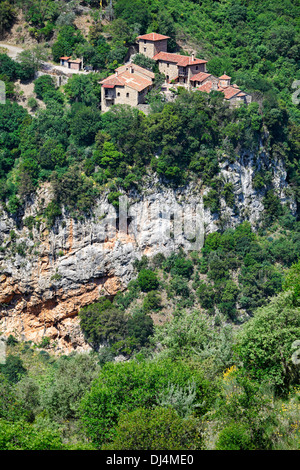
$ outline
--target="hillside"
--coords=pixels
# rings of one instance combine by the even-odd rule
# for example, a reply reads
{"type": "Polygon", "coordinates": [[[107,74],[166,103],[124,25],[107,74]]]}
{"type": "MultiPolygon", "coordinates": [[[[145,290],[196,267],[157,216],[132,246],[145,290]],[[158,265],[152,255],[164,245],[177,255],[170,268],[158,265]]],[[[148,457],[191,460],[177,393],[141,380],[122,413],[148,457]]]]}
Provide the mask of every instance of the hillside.
{"type": "Polygon", "coordinates": [[[299,374],[298,345],[300,334],[299,283],[300,221],[299,105],[297,97],[299,73],[299,6],[296,1],[217,1],[131,0],[98,1],[8,0],[0,1],[0,81],[6,85],[6,102],[0,105],[0,345],[5,355],[0,366],[0,449],[203,450],[299,450],[299,374]],[[167,36],[170,56],[202,59],[208,73],[218,79],[224,74],[252,100],[233,107],[217,87],[208,93],[166,78],[155,60],[138,53],[137,36],[154,32],[167,36]],[[104,78],[114,77],[108,87],[120,86],[120,67],[130,60],[153,80],[143,103],[135,106],[124,104],[112,105],[106,113],[101,104],[104,78]],[[65,66],[61,59],[82,65],[65,66]]]}

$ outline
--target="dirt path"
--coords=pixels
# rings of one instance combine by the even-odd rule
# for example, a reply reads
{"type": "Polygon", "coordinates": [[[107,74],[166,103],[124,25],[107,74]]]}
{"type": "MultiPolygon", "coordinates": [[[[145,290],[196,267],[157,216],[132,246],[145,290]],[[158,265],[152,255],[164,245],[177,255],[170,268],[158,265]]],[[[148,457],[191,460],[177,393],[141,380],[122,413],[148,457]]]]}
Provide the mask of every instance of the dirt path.
{"type": "Polygon", "coordinates": [[[19,47],[10,45],[0,41],[0,48],[6,49],[5,53],[6,52],[8,56],[14,60],[16,60],[18,54],[25,50],[19,47]]]}
{"type": "MultiPolygon", "coordinates": [[[[85,74],[88,72],[84,71],[79,71],[71,69],[58,65],[53,64],[50,62],[43,62],[43,71],[50,73],[53,71],[59,71],[67,75],[72,74],[85,74]]],[[[19,53],[26,49],[21,48],[18,46],[14,46],[0,41],[0,53],[2,47],[3,49],[8,56],[14,60],[16,60],[17,57],[19,53]]]]}

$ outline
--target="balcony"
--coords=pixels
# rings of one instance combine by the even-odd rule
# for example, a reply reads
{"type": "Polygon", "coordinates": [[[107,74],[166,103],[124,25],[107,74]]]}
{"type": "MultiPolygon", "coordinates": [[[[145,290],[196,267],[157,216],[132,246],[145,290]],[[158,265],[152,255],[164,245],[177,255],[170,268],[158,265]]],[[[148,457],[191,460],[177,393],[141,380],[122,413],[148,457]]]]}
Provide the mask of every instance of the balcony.
{"type": "Polygon", "coordinates": [[[179,68],[178,72],[178,76],[187,77],[188,75],[188,70],[185,68],[179,68]]]}
{"type": "Polygon", "coordinates": [[[115,99],[115,96],[112,94],[105,94],[105,100],[107,100],[111,101],[115,99]]]}

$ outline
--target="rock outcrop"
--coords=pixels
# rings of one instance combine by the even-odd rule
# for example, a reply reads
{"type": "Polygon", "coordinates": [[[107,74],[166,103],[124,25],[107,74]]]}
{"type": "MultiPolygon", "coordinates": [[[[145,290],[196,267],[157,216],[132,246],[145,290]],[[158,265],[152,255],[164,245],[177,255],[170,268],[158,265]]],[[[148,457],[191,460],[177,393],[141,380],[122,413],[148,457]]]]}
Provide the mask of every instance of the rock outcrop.
{"type": "MultiPolygon", "coordinates": [[[[93,215],[78,221],[64,213],[50,229],[40,215],[51,199],[51,188],[46,183],[31,200],[27,200],[23,215],[12,219],[3,209],[0,220],[0,330],[5,336],[12,335],[39,343],[43,337],[49,337],[58,351],[85,350],[89,348],[80,330],[78,315],[80,308],[94,302],[102,295],[112,296],[125,288],[134,275],[133,263],[135,259],[161,252],[166,255],[182,246],[187,250],[200,249],[205,234],[217,230],[220,222],[231,228],[247,219],[255,228],[263,211],[262,195],[254,191],[252,184],[254,166],[253,157],[243,155],[238,162],[232,163],[225,159],[220,165],[220,176],[227,182],[231,182],[234,189],[235,207],[230,209],[222,199],[220,215],[211,214],[210,210],[204,209],[203,197],[208,191],[199,181],[182,188],[173,189],[163,185],[154,179],[146,185],[142,193],[134,192],[122,200],[119,212],[107,200],[107,194],[96,200],[93,215]]],[[[286,173],[281,161],[269,163],[273,169],[273,183],[281,202],[289,205],[292,212],[296,210],[294,202],[287,197],[286,173]]]]}

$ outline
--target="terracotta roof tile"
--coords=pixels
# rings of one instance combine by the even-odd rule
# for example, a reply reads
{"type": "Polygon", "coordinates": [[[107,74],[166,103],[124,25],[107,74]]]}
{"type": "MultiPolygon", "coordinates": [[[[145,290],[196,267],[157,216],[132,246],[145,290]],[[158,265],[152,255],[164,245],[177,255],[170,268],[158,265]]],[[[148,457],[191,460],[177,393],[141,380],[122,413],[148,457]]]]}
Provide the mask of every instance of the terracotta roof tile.
{"type": "Polygon", "coordinates": [[[124,82],[115,74],[113,75],[111,75],[108,77],[99,82],[101,84],[106,88],[112,88],[116,86],[123,86],[124,84],[124,82]]]}
{"type": "Polygon", "coordinates": [[[147,40],[154,41],[158,41],[166,39],[169,39],[169,36],[162,35],[157,33],[152,33],[154,32],[147,34],[138,36],[137,39],[147,40]]]}
{"type": "Polygon", "coordinates": [[[138,91],[142,91],[146,88],[152,85],[152,81],[137,74],[133,74],[128,71],[124,71],[124,72],[112,75],[101,81],[99,83],[103,85],[104,88],[113,88],[116,86],[127,86],[138,91]]]}
{"type": "Polygon", "coordinates": [[[155,77],[155,74],[149,70],[142,67],[136,64],[132,63],[127,63],[129,64],[125,64],[115,69],[117,71],[121,73],[123,73],[123,71],[129,70],[130,66],[135,70],[147,76],[152,79],[156,78],[155,77]]]}
{"type": "Polygon", "coordinates": [[[198,87],[197,86],[197,90],[208,93],[212,90],[212,83],[213,82],[209,81],[204,84],[198,87]]]}
{"type": "Polygon", "coordinates": [[[152,85],[152,80],[147,79],[137,74],[133,74],[128,71],[124,71],[120,76],[121,77],[119,78],[123,80],[125,85],[138,91],[141,91],[148,87],[152,85]]]}
{"type": "Polygon", "coordinates": [[[206,79],[211,76],[211,74],[203,72],[200,72],[200,73],[193,75],[190,80],[193,81],[197,81],[201,82],[205,80],[206,79]]]}
{"type": "Polygon", "coordinates": [[[170,53],[161,51],[152,58],[155,60],[160,60],[168,62],[172,62],[175,63],[180,66],[194,65],[207,63],[207,61],[200,59],[196,58],[195,57],[193,61],[193,58],[189,56],[185,56],[178,54],[170,53]]]}
{"type": "Polygon", "coordinates": [[[220,89],[224,94],[225,99],[230,99],[234,96],[240,93],[241,91],[240,89],[229,86],[230,87],[223,88],[225,89],[220,89]]]}
{"type": "Polygon", "coordinates": [[[223,75],[218,78],[220,79],[231,79],[231,77],[225,74],[223,74],[223,75]]]}

